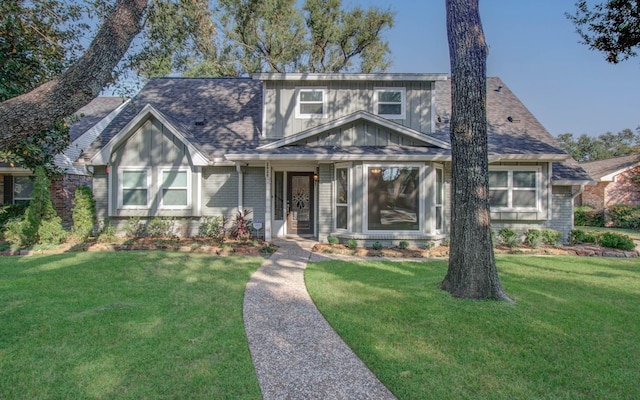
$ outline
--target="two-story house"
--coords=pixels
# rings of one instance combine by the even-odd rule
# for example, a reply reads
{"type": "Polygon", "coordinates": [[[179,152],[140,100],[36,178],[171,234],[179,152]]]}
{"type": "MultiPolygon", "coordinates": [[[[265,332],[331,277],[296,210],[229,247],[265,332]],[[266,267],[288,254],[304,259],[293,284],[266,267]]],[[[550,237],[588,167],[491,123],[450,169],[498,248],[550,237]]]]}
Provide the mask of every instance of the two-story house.
{"type": "MultiPolygon", "coordinates": [[[[221,215],[232,217],[238,210],[251,209],[253,222],[262,222],[261,235],[268,239],[290,235],[313,237],[323,241],[331,235],[368,244],[375,241],[391,244],[403,240],[418,243],[446,238],[450,217],[451,152],[449,143],[450,81],[446,74],[257,74],[249,78],[153,78],[83,154],[80,161],[93,170],[94,192],[101,220],[106,217],[118,225],[131,217],[171,216],[182,222],[184,234],[196,234],[201,217],[221,215]]],[[[586,173],[571,159],[499,78],[487,79],[492,223],[496,229],[507,225],[522,231],[529,228],[552,228],[566,233],[573,228],[572,199],[590,179],[586,173]]]]}

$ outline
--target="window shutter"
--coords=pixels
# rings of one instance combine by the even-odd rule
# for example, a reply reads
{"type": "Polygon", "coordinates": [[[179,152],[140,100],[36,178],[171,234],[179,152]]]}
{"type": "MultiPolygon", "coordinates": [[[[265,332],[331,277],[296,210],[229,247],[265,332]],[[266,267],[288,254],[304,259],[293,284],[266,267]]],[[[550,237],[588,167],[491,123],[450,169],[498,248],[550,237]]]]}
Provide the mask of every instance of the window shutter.
{"type": "Polygon", "coordinates": [[[13,203],[13,176],[5,175],[4,178],[4,189],[3,202],[6,206],[13,203]]]}

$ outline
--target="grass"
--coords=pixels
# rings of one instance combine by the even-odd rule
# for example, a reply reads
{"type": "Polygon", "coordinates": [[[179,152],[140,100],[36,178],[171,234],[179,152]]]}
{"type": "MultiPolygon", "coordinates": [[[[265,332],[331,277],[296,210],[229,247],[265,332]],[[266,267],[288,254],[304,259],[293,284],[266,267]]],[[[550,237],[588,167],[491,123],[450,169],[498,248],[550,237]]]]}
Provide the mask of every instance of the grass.
{"type": "Polygon", "coordinates": [[[214,399],[260,399],[261,394],[250,356],[242,319],[242,303],[246,282],[263,260],[259,258],[214,258],[210,256],[163,252],[105,252],[101,253],[70,253],[59,255],[0,258],[0,398],[160,399],[165,398],[214,399]]]}
{"type": "Polygon", "coordinates": [[[640,265],[639,260],[565,257],[530,257],[504,256],[497,260],[503,286],[516,303],[454,299],[437,287],[446,273],[446,261],[406,263],[364,261],[355,263],[332,261],[310,264],[305,275],[308,289],[315,303],[333,327],[387,387],[400,399],[499,399],[516,398],[539,399],[566,399],[589,398],[605,399],[640,398],[640,265]]]}
{"type": "Polygon", "coordinates": [[[613,228],[603,227],[581,226],[577,226],[574,228],[587,231],[606,232],[612,232],[627,235],[633,240],[640,241],[640,231],[631,229],[613,228]]]}

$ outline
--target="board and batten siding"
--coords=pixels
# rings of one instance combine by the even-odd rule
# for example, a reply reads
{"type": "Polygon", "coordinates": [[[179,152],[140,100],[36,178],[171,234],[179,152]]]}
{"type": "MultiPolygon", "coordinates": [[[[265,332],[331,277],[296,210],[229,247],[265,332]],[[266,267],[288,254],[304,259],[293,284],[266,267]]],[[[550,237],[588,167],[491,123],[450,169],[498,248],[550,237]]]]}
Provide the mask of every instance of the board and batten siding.
{"type": "Polygon", "coordinates": [[[289,136],[323,124],[358,111],[365,111],[375,114],[374,103],[374,92],[375,88],[389,87],[394,88],[404,88],[406,92],[405,119],[392,119],[396,123],[427,134],[431,132],[431,103],[433,82],[423,81],[273,81],[266,81],[265,86],[265,137],[275,139],[289,136]],[[298,88],[327,88],[327,107],[326,118],[296,118],[296,92],[298,88]]]}
{"type": "Polygon", "coordinates": [[[109,177],[111,181],[112,194],[110,192],[113,216],[129,217],[134,216],[142,217],[151,216],[172,216],[179,217],[194,216],[197,202],[197,175],[191,164],[185,144],[176,137],[155,118],[150,118],[139,127],[121,144],[114,150],[111,156],[109,177]],[[119,176],[118,171],[124,167],[134,167],[151,168],[151,184],[148,190],[150,190],[151,204],[149,208],[123,209],[118,209],[118,194],[119,176]],[[160,209],[158,194],[160,184],[159,172],[161,168],[186,168],[191,169],[191,196],[189,209],[160,209]]]}
{"type": "Polygon", "coordinates": [[[337,146],[341,147],[350,146],[423,146],[424,142],[418,141],[376,124],[358,121],[320,134],[312,137],[295,142],[291,145],[306,146],[337,146]]]}

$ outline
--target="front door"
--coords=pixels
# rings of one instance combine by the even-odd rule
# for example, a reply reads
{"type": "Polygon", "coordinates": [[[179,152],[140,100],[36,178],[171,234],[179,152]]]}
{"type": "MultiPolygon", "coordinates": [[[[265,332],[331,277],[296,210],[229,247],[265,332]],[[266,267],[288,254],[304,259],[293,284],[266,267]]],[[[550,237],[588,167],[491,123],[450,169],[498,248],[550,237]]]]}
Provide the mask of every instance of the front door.
{"type": "Polygon", "coordinates": [[[287,234],[298,235],[314,235],[314,204],[313,202],[314,196],[313,173],[289,172],[288,177],[287,214],[287,234]]]}

